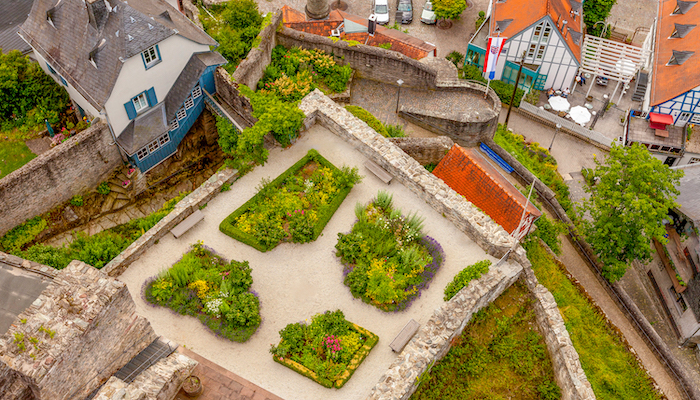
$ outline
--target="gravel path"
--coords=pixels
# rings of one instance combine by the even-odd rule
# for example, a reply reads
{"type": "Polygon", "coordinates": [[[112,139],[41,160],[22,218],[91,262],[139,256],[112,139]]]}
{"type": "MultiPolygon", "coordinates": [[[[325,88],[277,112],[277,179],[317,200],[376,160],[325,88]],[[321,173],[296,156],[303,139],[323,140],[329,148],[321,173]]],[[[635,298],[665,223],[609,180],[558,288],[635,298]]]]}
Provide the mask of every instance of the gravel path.
{"type": "Polygon", "coordinates": [[[177,240],[168,234],[135,261],[119,279],[127,283],[139,314],[148,318],[157,333],[183,345],[238,375],[287,400],[304,399],[358,399],[366,397],[396,356],[387,346],[411,317],[423,325],[442,302],[443,289],[462,268],[484,259],[495,260],[431,207],[398,181],[386,186],[362,167],[365,157],[340,138],[317,125],[312,128],[289,149],[273,149],[265,166],[256,168],[233,185],[230,191],[218,195],[202,211],[206,218],[177,240]],[[342,282],[342,266],[333,254],[338,232],[348,232],[355,220],[354,209],[356,202],[368,202],[381,189],[393,193],[395,204],[405,212],[416,211],[425,218],[425,233],[435,238],[446,250],[446,262],[435,276],[429,289],[403,313],[387,313],[353,298],[342,282]],[[357,166],[365,177],[363,182],[354,188],[333,217],[317,241],[305,244],[283,244],[263,254],[221,233],[218,228],[220,222],[255,193],[255,188],[263,177],[274,178],[302,157],[311,148],[315,148],[336,166],[348,165],[357,166]],[[139,294],[146,279],[171,266],[199,239],[229,259],[249,260],[254,280],[252,288],[261,296],[263,321],[258,331],[248,342],[242,344],[215,337],[195,318],[177,315],[164,308],[147,306],[139,294]],[[270,345],[279,341],[278,332],[289,323],[307,319],[316,313],[340,308],[348,319],[380,336],[379,342],[345,387],[339,390],[330,390],[273,361],[269,352],[270,345]]]}

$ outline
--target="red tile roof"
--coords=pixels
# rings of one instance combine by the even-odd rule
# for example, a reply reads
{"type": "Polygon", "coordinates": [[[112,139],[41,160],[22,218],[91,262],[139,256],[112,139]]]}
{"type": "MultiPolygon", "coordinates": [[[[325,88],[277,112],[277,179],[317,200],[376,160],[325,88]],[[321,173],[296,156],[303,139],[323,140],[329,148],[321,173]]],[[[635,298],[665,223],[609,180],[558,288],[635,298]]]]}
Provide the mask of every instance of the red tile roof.
{"type": "MultiPolygon", "coordinates": [[[[397,30],[391,29],[378,25],[374,37],[365,32],[347,33],[341,33],[341,39],[355,41],[372,46],[387,43],[392,43],[391,50],[401,53],[411,58],[418,59],[424,58],[435,52],[435,46],[397,30]]],[[[282,6],[283,22],[285,26],[296,30],[327,37],[331,35],[331,31],[338,28],[345,20],[351,21],[367,27],[367,19],[341,11],[333,10],[325,20],[307,20],[304,13],[286,6],[282,6]]]]}
{"type": "Polygon", "coordinates": [[[659,6],[659,15],[656,32],[655,45],[654,68],[652,77],[650,105],[657,105],[676,97],[700,85],[700,27],[696,27],[688,32],[684,38],[670,38],[675,29],[675,24],[688,25],[700,25],[700,5],[696,4],[685,14],[671,15],[677,4],[676,0],[661,0],[659,6]],[[681,65],[667,65],[673,54],[673,50],[680,51],[689,51],[696,52],[688,60],[681,65]]]}
{"type": "MultiPolygon", "coordinates": [[[[475,149],[463,148],[456,143],[435,168],[433,174],[442,180],[454,190],[483,211],[504,228],[507,232],[511,233],[518,227],[527,198],[503,176],[480,154],[475,149]]],[[[527,214],[532,215],[536,218],[541,216],[541,212],[531,203],[527,206],[527,214]]]]}
{"type": "Polygon", "coordinates": [[[581,62],[581,44],[575,42],[567,28],[582,34],[582,9],[579,9],[579,15],[575,16],[571,14],[572,8],[570,0],[506,0],[502,2],[492,0],[493,11],[490,20],[490,29],[491,35],[496,36],[496,21],[513,20],[500,34],[508,38],[513,37],[548,15],[555,24],[559,23],[558,31],[565,41],[578,61],[581,62]],[[567,21],[564,30],[567,34],[562,34],[562,21],[567,21]]]}

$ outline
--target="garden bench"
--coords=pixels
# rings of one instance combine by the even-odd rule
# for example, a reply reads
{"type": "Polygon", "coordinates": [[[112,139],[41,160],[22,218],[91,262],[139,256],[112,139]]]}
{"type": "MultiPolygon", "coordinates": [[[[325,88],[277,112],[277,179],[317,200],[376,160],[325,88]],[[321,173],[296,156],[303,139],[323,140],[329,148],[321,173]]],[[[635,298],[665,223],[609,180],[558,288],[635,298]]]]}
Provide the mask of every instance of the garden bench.
{"type": "Polygon", "coordinates": [[[371,172],[386,184],[390,184],[390,183],[393,178],[393,176],[381,167],[375,163],[370,160],[366,160],[363,165],[371,172]]]}
{"type": "Polygon", "coordinates": [[[390,347],[394,352],[401,352],[402,350],[415,334],[418,331],[420,324],[413,319],[410,319],[393,341],[391,342],[390,347]]]}
{"type": "Polygon", "coordinates": [[[204,219],[204,214],[200,210],[196,210],[193,214],[186,218],[172,229],[171,232],[175,238],[178,238],[200,221],[204,219]]]}

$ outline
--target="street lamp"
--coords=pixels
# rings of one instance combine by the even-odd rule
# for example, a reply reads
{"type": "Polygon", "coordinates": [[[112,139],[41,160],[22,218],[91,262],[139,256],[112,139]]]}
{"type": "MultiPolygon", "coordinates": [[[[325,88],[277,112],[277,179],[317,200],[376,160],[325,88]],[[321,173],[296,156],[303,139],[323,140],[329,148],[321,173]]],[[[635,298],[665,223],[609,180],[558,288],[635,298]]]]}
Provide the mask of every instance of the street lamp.
{"type": "Polygon", "coordinates": [[[401,87],[404,82],[402,79],[399,79],[395,82],[397,82],[399,88],[398,89],[397,94],[396,109],[395,113],[398,114],[399,108],[399,103],[401,87]]]}
{"type": "Polygon", "coordinates": [[[551,142],[549,146],[548,151],[551,155],[551,150],[555,139],[558,133],[562,126],[562,125],[557,123],[555,133],[551,142]]]}

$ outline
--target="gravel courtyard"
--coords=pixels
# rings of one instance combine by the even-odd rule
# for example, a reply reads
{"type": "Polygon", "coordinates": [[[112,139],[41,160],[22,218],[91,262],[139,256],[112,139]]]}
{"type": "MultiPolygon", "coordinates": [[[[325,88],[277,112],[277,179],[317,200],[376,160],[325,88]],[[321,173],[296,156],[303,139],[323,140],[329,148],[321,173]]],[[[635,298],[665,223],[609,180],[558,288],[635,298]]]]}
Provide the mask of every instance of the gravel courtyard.
{"type": "Polygon", "coordinates": [[[149,319],[157,333],[177,342],[286,400],[305,399],[360,399],[366,397],[395,358],[388,345],[411,317],[423,325],[442,302],[443,289],[459,270],[482,259],[494,260],[446,219],[398,181],[386,185],[361,166],[366,159],[350,145],[318,124],[306,132],[290,149],[273,149],[265,166],[258,167],[233,184],[230,191],[221,193],[204,208],[205,219],[177,240],[168,234],[130,266],[119,279],[126,282],[137,306],[138,313],[149,319]],[[406,213],[416,211],[425,218],[425,233],[435,238],[445,250],[446,260],[429,287],[405,312],[387,313],[354,298],[342,281],[342,266],[334,254],[337,233],[349,231],[355,220],[354,207],[357,202],[367,203],[381,188],[393,193],[395,205],[406,213]],[[268,177],[273,179],[301,158],[313,147],[337,167],[345,165],[356,166],[365,177],[362,183],[355,186],[328,224],[317,241],[305,244],[283,243],[268,253],[262,253],[221,233],[218,228],[219,223],[254,194],[261,179],[268,177]],[[199,239],[228,259],[249,260],[254,281],[252,287],[260,296],[263,322],[254,336],[246,343],[236,343],[216,337],[195,318],[177,315],[165,308],[148,306],[141,297],[142,286],[146,279],[171,266],[199,239]],[[316,313],[340,308],[349,320],[379,335],[379,342],[346,385],[340,390],[325,388],[311,380],[273,361],[269,351],[270,345],[279,341],[278,332],[289,323],[307,319],[316,313]]]}

